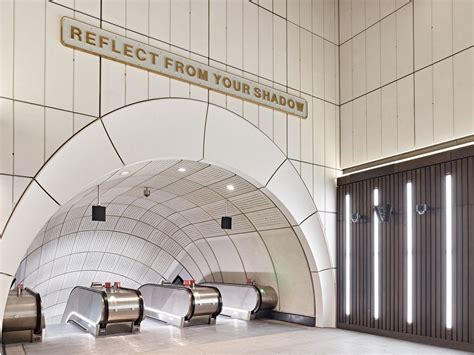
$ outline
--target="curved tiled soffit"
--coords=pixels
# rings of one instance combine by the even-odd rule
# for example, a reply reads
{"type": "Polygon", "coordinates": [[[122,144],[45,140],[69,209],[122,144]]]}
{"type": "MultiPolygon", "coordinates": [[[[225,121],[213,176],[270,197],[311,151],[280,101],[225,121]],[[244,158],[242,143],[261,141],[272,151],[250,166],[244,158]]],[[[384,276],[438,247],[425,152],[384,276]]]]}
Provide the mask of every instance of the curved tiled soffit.
{"type": "Polygon", "coordinates": [[[145,282],[154,282],[180,275],[208,281],[242,282],[247,276],[275,287],[280,295],[279,310],[286,312],[316,316],[318,326],[333,326],[335,297],[333,269],[325,239],[313,201],[301,179],[291,164],[271,140],[246,120],[223,108],[200,101],[185,99],[157,99],[131,105],[113,112],[93,122],[64,144],[43,167],[25,192],[10,218],[0,245],[0,271],[13,274],[22,260],[17,276],[43,293],[49,321],[57,320],[71,287],[76,284],[87,284],[93,280],[118,279],[133,287],[145,282]],[[108,220],[104,223],[91,223],[90,205],[96,202],[96,184],[101,186],[101,203],[107,205],[108,220]],[[224,234],[218,223],[226,204],[228,199],[228,213],[234,216],[234,230],[224,234]],[[143,197],[143,186],[149,186],[153,194],[148,198],[143,197]],[[186,173],[177,172],[178,165],[184,165],[186,173]],[[230,183],[236,187],[232,192],[225,189],[230,183]],[[122,175],[125,165],[129,175],[122,175]]]}
{"type": "Polygon", "coordinates": [[[93,281],[118,280],[128,287],[137,287],[148,282],[159,282],[163,279],[171,281],[179,274],[183,279],[191,277],[199,281],[237,282],[242,284],[248,276],[259,283],[274,287],[281,296],[279,310],[308,315],[314,315],[312,303],[297,301],[298,294],[312,295],[310,273],[302,248],[288,220],[268,197],[251,183],[226,170],[200,162],[167,160],[141,163],[123,168],[100,184],[101,204],[107,207],[107,221],[103,223],[91,221],[91,205],[97,203],[97,187],[91,187],[59,209],[34,240],[20,266],[16,279],[43,294],[46,320],[51,324],[60,320],[70,291],[76,284],[88,285],[93,281]],[[233,229],[225,231],[220,228],[220,217],[227,214],[233,216],[233,229]],[[284,266],[292,273],[282,270],[282,250],[290,252],[297,258],[284,266]],[[150,188],[150,196],[144,197],[144,187],[150,188]],[[292,275],[292,289],[285,278],[292,275]],[[228,184],[234,186],[233,192],[227,189],[228,184]]]}

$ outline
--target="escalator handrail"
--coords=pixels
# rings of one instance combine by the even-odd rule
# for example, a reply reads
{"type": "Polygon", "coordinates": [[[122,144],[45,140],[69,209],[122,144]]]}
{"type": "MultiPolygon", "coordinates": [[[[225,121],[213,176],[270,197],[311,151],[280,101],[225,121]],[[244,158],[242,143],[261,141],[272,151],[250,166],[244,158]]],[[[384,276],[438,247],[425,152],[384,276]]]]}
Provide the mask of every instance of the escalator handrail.
{"type": "Polygon", "coordinates": [[[107,325],[109,317],[109,305],[108,301],[107,294],[105,291],[83,286],[77,286],[72,289],[71,294],[77,289],[101,294],[103,302],[104,302],[104,319],[99,323],[101,328],[103,328],[107,325]]]}
{"type": "Polygon", "coordinates": [[[184,286],[180,286],[171,284],[163,284],[147,283],[139,287],[139,289],[146,286],[160,287],[173,289],[186,290],[190,296],[191,300],[191,308],[185,318],[186,321],[190,320],[193,316],[195,311],[195,300],[194,295],[190,288],[184,286]]]}
{"type": "Polygon", "coordinates": [[[42,311],[41,298],[40,294],[34,291],[29,288],[25,288],[26,293],[27,292],[34,297],[35,297],[36,303],[36,323],[34,331],[34,334],[38,334],[37,335],[42,333],[42,311]]]}
{"type": "Polygon", "coordinates": [[[258,296],[258,303],[256,307],[251,311],[251,315],[256,313],[260,310],[262,303],[263,302],[261,293],[259,287],[255,285],[251,284],[228,283],[213,282],[205,282],[200,285],[207,287],[209,287],[218,288],[215,286],[207,286],[210,285],[220,285],[227,286],[227,285],[231,286],[246,287],[253,287],[258,296]]]}

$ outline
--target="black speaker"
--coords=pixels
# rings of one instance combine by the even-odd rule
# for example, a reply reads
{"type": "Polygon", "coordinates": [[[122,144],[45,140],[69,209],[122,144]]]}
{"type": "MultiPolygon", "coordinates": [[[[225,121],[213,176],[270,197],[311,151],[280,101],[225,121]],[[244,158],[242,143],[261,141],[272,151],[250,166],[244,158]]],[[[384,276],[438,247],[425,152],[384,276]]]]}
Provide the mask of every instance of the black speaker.
{"type": "Polygon", "coordinates": [[[232,217],[224,216],[221,219],[221,228],[224,229],[232,229],[232,217]]]}
{"type": "Polygon", "coordinates": [[[106,221],[106,208],[105,206],[95,205],[93,206],[92,207],[92,220],[95,221],[106,221]]]}

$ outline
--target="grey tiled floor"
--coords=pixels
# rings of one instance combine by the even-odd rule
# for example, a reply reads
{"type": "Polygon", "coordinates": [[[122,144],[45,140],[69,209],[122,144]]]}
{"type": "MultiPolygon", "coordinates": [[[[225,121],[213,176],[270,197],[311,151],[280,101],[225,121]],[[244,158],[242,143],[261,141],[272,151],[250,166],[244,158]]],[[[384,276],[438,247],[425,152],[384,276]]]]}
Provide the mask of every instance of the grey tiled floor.
{"type": "Polygon", "coordinates": [[[142,323],[141,332],[136,334],[114,336],[95,338],[72,325],[55,325],[47,328],[43,343],[29,344],[7,347],[7,355],[23,354],[23,350],[28,354],[131,354],[135,353],[148,354],[212,354],[227,353],[261,354],[265,353],[322,354],[453,354],[460,352],[360,333],[336,329],[324,329],[312,328],[274,321],[257,320],[249,322],[219,318],[215,326],[198,326],[180,329],[150,320],[146,320],[142,323]]]}

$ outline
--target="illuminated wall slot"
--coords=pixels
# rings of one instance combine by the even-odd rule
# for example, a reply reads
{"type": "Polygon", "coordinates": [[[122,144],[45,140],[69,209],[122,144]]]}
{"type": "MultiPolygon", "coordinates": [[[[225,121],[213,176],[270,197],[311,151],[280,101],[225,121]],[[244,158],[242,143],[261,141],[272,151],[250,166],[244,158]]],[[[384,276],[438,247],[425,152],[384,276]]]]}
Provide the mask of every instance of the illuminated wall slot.
{"type": "Polygon", "coordinates": [[[346,246],[345,253],[345,286],[346,290],[345,295],[345,314],[350,315],[351,308],[350,301],[350,289],[351,283],[350,274],[351,270],[350,266],[351,258],[351,219],[350,196],[348,193],[345,198],[345,230],[346,228],[345,241],[346,246]]]}
{"type": "Polygon", "coordinates": [[[452,186],[451,175],[446,175],[446,191],[445,195],[446,199],[445,203],[446,207],[446,213],[445,217],[446,221],[446,328],[451,329],[452,327],[452,260],[452,186]]]}
{"type": "MultiPolygon", "coordinates": [[[[374,253],[373,257],[374,265],[374,307],[373,314],[375,319],[379,319],[379,221],[376,213],[374,209],[373,215],[374,227],[374,253]]],[[[378,206],[379,202],[379,190],[374,188],[373,194],[374,202],[374,206],[378,206]]]]}
{"type": "Polygon", "coordinates": [[[413,212],[412,189],[412,183],[408,182],[406,185],[407,196],[406,197],[406,211],[407,215],[406,219],[407,223],[407,229],[406,233],[407,237],[407,298],[407,323],[412,324],[413,308],[413,212]]]}

